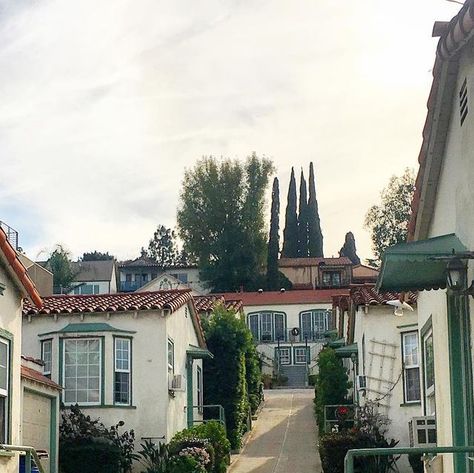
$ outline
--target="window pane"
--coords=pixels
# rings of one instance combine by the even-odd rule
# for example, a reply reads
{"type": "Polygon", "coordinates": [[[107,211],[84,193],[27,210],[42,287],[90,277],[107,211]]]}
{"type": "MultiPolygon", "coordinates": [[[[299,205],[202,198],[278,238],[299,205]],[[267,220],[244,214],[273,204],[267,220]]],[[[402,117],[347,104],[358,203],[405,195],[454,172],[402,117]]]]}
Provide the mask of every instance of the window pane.
{"type": "Polygon", "coordinates": [[[258,321],[258,314],[251,314],[253,315],[249,315],[248,322],[249,320],[249,328],[252,334],[254,340],[257,341],[259,340],[258,321]]]}
{"type": "Polygon", "coordinates": [[[115,403],[124,404],[129,404],[130,400],[129,396],[130,388],[130,377],[129,373],[117,372],[115,374],[114,395],[114,399],[115,403]]]}
{"type": "Polygon", "coordinates": [[[425,375],[426,389],[428,389],[434,385],[434,363],[433,342],[433,338],[430,334],[425,340],[425,375]]]}
{"type": "Polygon", "coordinates": [[[314,338],[318,340],[323,338],[323,334],[327,329],[327,315],[326,311],[324,311],[319,310],[313,312],[314,335],[314,338]]]}
{"type": "Polygon", "coordinates": [[[168,365],[170,369],[174,370],[174,343],[170,340],[168,340],[168,365]]]}
{"type": "Polygon", "coordinates": [[[274,314],[275,320],[275,338],[280,340],[284,340],[285,338],[284,314],[274,314]]]}
{"type": "Polygon", "coordinates": [[[288,348],[280,348],[279,350],[279,354],[280,364],[290,364],[290,349],[288,348]]]}
{"type": "Polygon", "coordinates": [[[96,403],[100,402],[100,374],[101,370],[100,355],[100,339],[68,339],[64,341],[64,380],[65,392],[64,397],[66,403],[96,403]]]}
{"type": "Polygon", "coordinates": [[[306,358],[306,348],[304,347],[297,347],[299,348],[295,348],[295,363],[306,363],[307,359],[306,358]]]}
{"type": "Polygon", "coordinates": [[[419,401],[421,398],[420,387],[419,368],[411,368],[406,370],[405,382],[406,384],[406,401],[419,401]]]}
{"type": "Polygon", "coordinates": [[[266,341],[270,341],[273,339],[272,332],[272,313],[264,312],[266,313],[261,313],[261,339],[266,341]]]}
{"type": "Polygon", "coordinates": [[[413,366],[418,366],[418,335],[416,331],[412,333],[404,334],[403,338],[404,348],[404,363],[406,367],[413,366]]]}
{"type": "Polygon", "coordinates": [[[6,343],[0,342],[0,389],[6,391],[8,388],[8,346],[6,343]]]}
{"type": "Polygon", "coordinates": [[[42,341],[42,360],[44,364],[43,370],[45,374],[49,374],[51,373],[52,363],[52,340],[42,341]]]}
{"type": "Polygon", "coordinates": [[[301,316],[301,328],[300,326],[301,338],[303,340],[307,338],[308,339],[312,339],[311,317],[311,312],[306,312],[308,313],[302,313],[301,316]]]}

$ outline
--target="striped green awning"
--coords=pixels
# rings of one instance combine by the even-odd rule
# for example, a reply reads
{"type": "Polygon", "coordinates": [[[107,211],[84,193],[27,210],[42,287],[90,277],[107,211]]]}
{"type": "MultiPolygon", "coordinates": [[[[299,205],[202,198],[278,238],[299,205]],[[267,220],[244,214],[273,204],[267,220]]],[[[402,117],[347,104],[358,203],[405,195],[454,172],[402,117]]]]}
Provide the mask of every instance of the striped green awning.
{"type": "Polygon", "coordinates": [[[436,257],[448,257],[455,254],[460,256],[468,250],[454,233],[419,241],[397,244],[387,249],[383,256],[381,269],[376,286],[377,291],[382,292],[394,291],[398,292],[435,289],[445,288],[447,276],[446,271],[447,261],[436,259],[436,257]]]}
{"type": "Polygon", "coordinates": [[[195,359],[212,359],[215,357],[214,356],[209,350],[205,349],[192,345],[191,344],[186,352],[189,357],[195,359]]]}
{"type": "Polygon", "coordinates": [[[56,334],[79,333],[107,332],[121,333],[126,334],[135,334],[137,331],[132,331],[120,329],[114,327],[107,323],[71,323],[59,330],[40,334],[37,336],[42,336],[56,334]]]}

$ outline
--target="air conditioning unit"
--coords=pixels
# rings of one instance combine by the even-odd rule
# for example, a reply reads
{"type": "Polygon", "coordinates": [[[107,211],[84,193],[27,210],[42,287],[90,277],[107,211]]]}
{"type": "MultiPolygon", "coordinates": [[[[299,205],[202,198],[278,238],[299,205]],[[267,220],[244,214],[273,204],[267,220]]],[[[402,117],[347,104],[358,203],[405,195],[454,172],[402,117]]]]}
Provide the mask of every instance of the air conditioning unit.
{"type": "Polygon", "coordinates": [[[413,447],[437,446],[436,421],[435,416],[424,416],[422,417],[413,417],[409,422],[409,428],[410,446],[413,447]]]}
{"type": "Polygon", "coordinates": [[[357,375],[356,382],[356,386],[358,391],[365,390],[367,389],[367,376],[363,375],[357,375]]]}
{"type": "Polygon", "coordinates": [[[170,375],[169,380],[169,390],[176,391],[184,391],[185,389],[185,381],[183,375],[177,374],[173,375],[170,375]]]}

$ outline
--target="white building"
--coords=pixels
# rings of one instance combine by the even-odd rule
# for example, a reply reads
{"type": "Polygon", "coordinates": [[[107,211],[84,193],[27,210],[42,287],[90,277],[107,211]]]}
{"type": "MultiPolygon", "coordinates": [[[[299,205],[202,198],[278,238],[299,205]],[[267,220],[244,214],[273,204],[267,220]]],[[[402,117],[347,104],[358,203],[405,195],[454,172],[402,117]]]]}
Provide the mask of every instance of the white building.
{"type": "Polygon", "coordinates": [[[300,386],[307,384],[307,375],[315,372],[316,364],[316,358],[325,341],[325,333],[333,327],[332,310],[332,296],[339,294],[348,294],[348,289],[324,289],[315,290],[270,291],[229,293],[222,294],[226,301],[237,299],[241,300],[248,327],[251,331],[259,353],[263,355],[263,373],[273,374],[279,364],[281,374],[288,377],[288,385],[300,386]]]}
{"type": "MultiPolygon", "coordinates": [[[[8,240],[5,232],[0,226],[0,444],[7,444],[22,445],[21,419],[22,415],[21,360],[21,340],[22,336],[21,325],[21,318],[23,299],[28,296],[37,307],[41,307],[42,303],[41,299],[25,268],[18,257],[16,252],[8,240]]],[[[19,468],[18,455],[10,452],[0,452],[0,472],[5,473],[17,473],[19,468]]],[[[55,473],[55,470],[51,469],[51,473],[55,473]]]]}
{"type": "Polygon", "coordinates": [[[124,420],[126,430],[135,429],[137,444],[145,439],[166,442],[178,431],[191,424],[200,410],[192,407],[202,405],[203,383],[201,359],[210,356],[206,348],[198,316],[194,307],[190,290],[124,294],[79,296],[55,296],[44,298],[44,307],[40,310],[30,305],[24,308],[23,350],[45,361],[44,374],[64,387],[62,399],[65,405],[77,404],[94,418],[99,417],[106,426],[114,425],[120,420],[124,420]]]}
{"type": "MultiPolygon", "coordinates": [[[[423,142],[419,157],[420,165],[412,207],[413,211],[409,229],[409,243],[392,247],[385,254],[378,286],[383,290],[421,290],[418,301],[422,369],[424,382],[422,396],[424,415],[435,414],[438,446],[474,446],[474,398],[472,336],[472,319],[474,314],[472,289],[465,291],[474,278],[474,265],[471,260],[474,247],[474,101],[474,57],[473,53],[474,17],[474,1],[467,0],[457,16],[450,23],[435,23],[434,36],[440,36],[433,73],[433,82],[428,102],[428,112],[423,133],[423,142]],[[448,275],[460,278],[448,280],[448,275]]],[[[438,456],[438,466],[446,473],[463,473],[472,471],[472,454],[445,455],[438,456]]]]}
{"type": "MultiPolygon", "coordinates": [[[[338,333],[344,340],[344,346],[335,349],[337,354],[345,359],[345,364],[350,370],[351,380],[355,388],[353,392],[355,404],[364,405],[368,400],[376,403],[380,413],[388,417],[391,422],[388,427],[387,436],[398,441],[398,446],[410,447],[409,423],[413,417],[422,416],[421,401],[420,352],[418,332],[418,317],[416,307],[416,294],[410,293],[405,295],[407,303],[414,309],[399,311],[399,316],[394,315],[395,307],[386,303],[390,301],[398,301],[402,296],[396,293],[377,293],[372,285],[366,284],[351,287],[349,296],[335,298],[334,305],[337,313],[338,333]]],[[[398,466],[402,472],[412,470],[405,461],[398,466]]]]}
{"type": "Polygon", "coordinates": [[[68,294],[79,294],[84,295],[117,293],[117,276],[116,267],[117,263],[113,260],[86,261],[76,262],[72,262],[72,269],[76,274],[74,281],[71,284],[71,289],[68,294]]]}

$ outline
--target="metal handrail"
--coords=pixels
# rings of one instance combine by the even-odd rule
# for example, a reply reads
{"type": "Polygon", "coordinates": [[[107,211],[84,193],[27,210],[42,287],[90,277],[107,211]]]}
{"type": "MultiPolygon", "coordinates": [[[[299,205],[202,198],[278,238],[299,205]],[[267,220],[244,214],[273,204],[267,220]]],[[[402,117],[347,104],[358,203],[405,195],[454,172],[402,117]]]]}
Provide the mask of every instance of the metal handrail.
{"type": "Polygon", "coordinates": [[[46,473],[42,465],[35,448],[28,446],[19,446],[3,444],[0,444],[0,450],[8,451],[12,451],[23,452],[26,454],[25,463],[25,473],[31,473],[31,459],[33,459],[40,473],[46,473]]]}
{"type": "Polygon", "coordinates": [[[354,458],[368,456],[387,456],[407,454],[422,454],[435,455],[441,453],[469,453],[474,452],[474,446],[453,446],[449,447],[407,447],[360,449],[349,450],[345,456],[344,465],[344,473],[354,473],[354,458]]]}
{"type": "Polygon", "coordinates": [[[192,406],[193,410],[197,408],[198,409],[202,410],[203,413],[205,407],[206,408],[218,408],[219,416],[219,418],[204,419],[202,420],[193,418],[193,424],[196,423],[204,423],[212,420],[216,421],[220,423],[224,426],[224,429],[226,429],[226,425],[225,410],[223,406],[218,404],[212,404],[210,405],[194,405],[192,406]]]}

